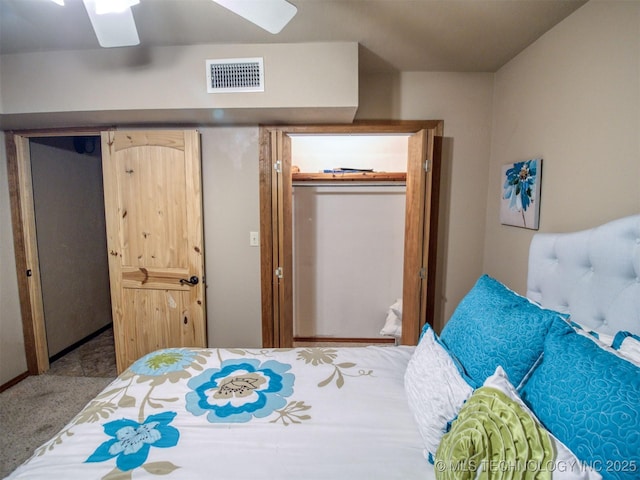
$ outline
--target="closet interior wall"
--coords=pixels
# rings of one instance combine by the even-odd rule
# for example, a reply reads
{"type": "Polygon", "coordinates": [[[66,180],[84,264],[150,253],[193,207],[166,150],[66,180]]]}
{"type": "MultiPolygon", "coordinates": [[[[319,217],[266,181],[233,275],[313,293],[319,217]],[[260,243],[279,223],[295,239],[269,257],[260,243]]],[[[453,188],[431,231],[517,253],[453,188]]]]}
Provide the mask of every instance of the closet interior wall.
{"type": "MultiPolygon", "coordinates": [[[[294,174],[293,187],[293,303],[294,339],[338,339],[376,342],[390,339],[379,335],[390,306],[402,297],[405,213],[405,187],[403,182],[344,182],[315,183],[311,181],[296,182],[294,174]]],[[[292,141],[292,170],[312,174],[343,168],[369,170],[377,172],[406,172],[407,158],[407,135],[313,136],[293,136],[292,141]]]]}

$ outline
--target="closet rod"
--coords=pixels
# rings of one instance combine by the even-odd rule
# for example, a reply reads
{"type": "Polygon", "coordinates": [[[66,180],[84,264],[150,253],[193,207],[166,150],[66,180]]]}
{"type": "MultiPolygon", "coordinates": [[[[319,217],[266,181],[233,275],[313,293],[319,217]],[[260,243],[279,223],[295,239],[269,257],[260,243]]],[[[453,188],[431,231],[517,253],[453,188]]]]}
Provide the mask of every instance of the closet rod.
{"type": "Polygon", "coordinates": [[[313,182],[317,183],[322,182],[342,182],[346,183],[359,182],[370,182],[374,183],[385,182],[391,183],[396,182],[406,182],[406,172],[367,172],[353,172],[313,173],[306,173],[296,172],[292,173],[292,178],[293,182],[313,182]]]}
{"type": "Polygon", "coordinates": [[[407,182],[392,181],[382,182],[374,182],[370,181],[362,182],[351,181],[347,182],[336,181],[332,182],[324,181],[315,182],[309,181],[302,181],[298,182],[294,181],[291,184],[295,187],[405,187],[407,182]]]}

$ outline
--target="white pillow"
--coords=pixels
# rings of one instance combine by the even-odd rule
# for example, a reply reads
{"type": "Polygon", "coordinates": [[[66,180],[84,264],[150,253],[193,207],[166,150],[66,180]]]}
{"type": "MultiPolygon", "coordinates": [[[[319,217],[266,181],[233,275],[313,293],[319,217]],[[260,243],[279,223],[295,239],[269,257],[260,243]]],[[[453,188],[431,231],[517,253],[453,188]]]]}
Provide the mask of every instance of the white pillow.
{"type": "Polygon", "coordinates": [[[384,326],[380,332],[381,335],[393,336],[399,338],[401,337],[402,333],[402,299],[397,299],[396,302],[389,307],[388,314],[384,326]]]}
{"type": "Polygon", "coordinates": [[[450,423],[456,416],[465,401],[469,398],[473,391],[469,384],[463,379],[455,363],[443,346],[438,342],[433,330],[426,325],[421,339],[414,352],[408,364],[404,380],[408,402],[416,421],[425,446],[425,455],[431,462],[442,437],[447,430],[450,423]]]}
{"type": "Polygon", "coordinates": [[[598,344],[604,345],[608,347],[612,345],[614,340],[614,336],[608,334],[602,333],[592,330],[585,326],[574,321],[569,320],[569,322],[576,332],[584,335],[584,336],[593,340],[598,344]]]}
{"type": "MultiPolygon", "coordinates": [[[[601,479],[602,477],[598,472],[581,463],[573,453],[561,442],[549,432],[548,432],[556,452],[556,456],[552,470],[552,479],[571,480],[584,480],[601,479]]],[[[485,381],[484,386],[494,388],[502,392],[512,400],[520,405],[524,411],[528,413],[534,421],[540,425],[540,422],[532,411],[524,404],[516,390],[510,382],[506,374],[502,368],[498,366],[494,374],[485,381]]]]}
{"type": "Polygon", "coordinates": [[[612,348],[621,354],[626,359],[637,365],[640,365],[640,337],[625,331],[619,331],[614,338],[612,344],[612,348]]]}

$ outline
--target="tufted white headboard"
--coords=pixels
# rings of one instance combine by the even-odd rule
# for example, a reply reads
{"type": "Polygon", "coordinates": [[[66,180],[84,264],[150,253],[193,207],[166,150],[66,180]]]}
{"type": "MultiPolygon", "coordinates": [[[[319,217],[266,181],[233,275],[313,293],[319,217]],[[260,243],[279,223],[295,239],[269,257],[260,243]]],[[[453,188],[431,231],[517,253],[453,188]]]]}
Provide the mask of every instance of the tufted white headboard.
{"type": "Polygon", "coordinates": [[[616,220],[592,229],[571,233],[554,234],[542,233],[534,235],[530,246],[527,289],[527,297],[547,308],[570,314],[572,320],[599,332],[613,334],[622,329],[640,335],[640,214],[616,220]]]}

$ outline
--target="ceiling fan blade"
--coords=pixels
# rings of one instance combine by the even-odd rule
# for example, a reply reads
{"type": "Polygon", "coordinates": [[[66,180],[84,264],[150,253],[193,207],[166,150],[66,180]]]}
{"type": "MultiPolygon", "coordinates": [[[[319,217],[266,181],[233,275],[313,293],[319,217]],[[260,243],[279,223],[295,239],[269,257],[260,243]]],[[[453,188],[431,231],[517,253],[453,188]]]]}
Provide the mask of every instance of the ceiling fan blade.
{"type": "Polygon", "coordinates": [[[296,14],[297,8],[286,0],[213,0],[213,1],[269,32],[275,34],[280,32],[296,14]]]}
{"type": "Polygon", "coordinates": [[[96,14],[96,0],[83,0],[86,9],[100,46],[106,48],[138,45],[140,41],[131,8],[126,8],[120,12],[96,14]]]}

